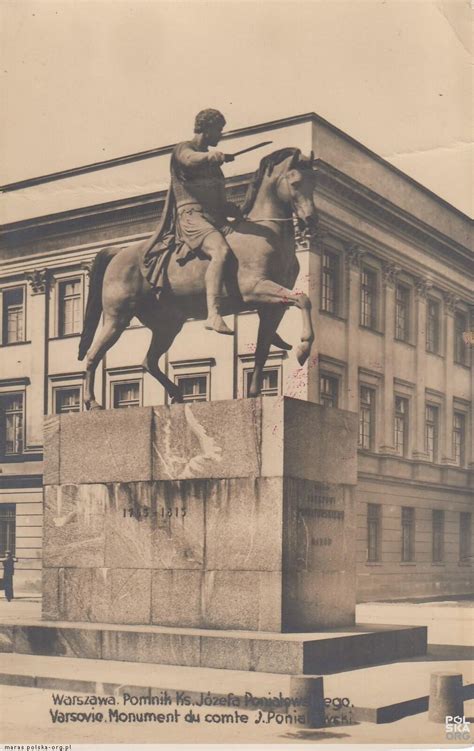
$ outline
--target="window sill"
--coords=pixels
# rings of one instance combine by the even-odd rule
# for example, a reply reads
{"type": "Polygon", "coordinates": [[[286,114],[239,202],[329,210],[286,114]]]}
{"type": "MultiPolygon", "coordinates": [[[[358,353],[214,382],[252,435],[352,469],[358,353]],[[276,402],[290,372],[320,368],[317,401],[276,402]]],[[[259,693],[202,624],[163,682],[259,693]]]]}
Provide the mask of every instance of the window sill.
{"type": "Polygon", "coordinates": [[[433,352],[426,349],[425,350],[426,354],[440,359],[443,360],[445,359],[444,355],[438,352],[433,352]]]}
{"type": "Polygon", "coordinates": [[[319,310],[319,314],[327,317],[332,319],[344,322],[348,319],[347,318],[339,315],[336,313],[332,313],[327,311],[320,308],[319,310]]]}
{"type": "Polygon", "coordinates": [[[8,343],[4,343],[0,344],[0,347],[4,348],[5,347],[9,347],[20,346],[24,345],[31,344],[31,340],[25,340],[21,341],[8,343]]]}
{"type": "Polygon", "coordinates": [[[431,566],[436,567],[445,567],[446,565],[446,563],[444,562],[431,562],[431,566]]]}
{"type": "Polygon", "coordinates": [[[454,360],[453,359],[453,364],[457,366],[461,367],[467,370],[468,371],[472,370],[471,369],[470,365],[465,363],[454,360]]]}
{"type": "Polygon", "coordinates": [[[54,341],[66,339],[76,338],[81,336],[81,333],[71,333],[73,334],[68,334],[49,337],[49,341],[54,341]]]}
{"type": "Polygon", "coordinates": [[[417,562],[413,561],[401,561],[400,564],[400,566],[405,567],[415,567],[417,566],[417,562]]]}
{"type": "Polygon", "coordinates": [[[472,562],[465,562],[459,561],[458,564],[459,567],[468,568],[472,567],[472,562]]]}
{"type": "Polygon", "coordinates": [[[368,326],[365,326],[361,324],[359,324],[359,329],[363,330],[364,331],[370,332],[381,337],[385,336],[384,335],[384,332],[368,326]]]}
{"type": "Polygon", "coordinates": [[[405,345],[413,349],[416,349],[416,344],[412,343],[412,342],[394,337],[394,341],[399,344],[405,345]]]}
{"type": "Polygon", "coordinates": [[[365,565],[371,567],[378,567],[383,565],[383,562],[381,561],[366,561],[365,565]]]}

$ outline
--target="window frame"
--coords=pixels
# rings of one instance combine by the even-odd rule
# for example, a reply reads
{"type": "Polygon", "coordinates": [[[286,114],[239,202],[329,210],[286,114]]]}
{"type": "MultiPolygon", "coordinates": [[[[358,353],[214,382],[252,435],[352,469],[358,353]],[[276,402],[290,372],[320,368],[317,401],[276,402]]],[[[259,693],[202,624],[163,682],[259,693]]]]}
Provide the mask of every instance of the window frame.
{"type": "Polygon", "coordinates": [[[432,509],[432,563],[437,564],[441,564],[445,562],[445,514],[444,510],[432,509]]]}
{"type": "Polygon", "coordinates": [[[427,296],[426,303],[426,327],[425,348],[427,353],[438,355],[441,353],[441,317],[442,309],[440,300],[431,296],[427,296]],[[437,313],[436,316],[436,327],[433,333],[434,335],[434,342],[431,341],[430,316],[430,305],[435,305],[437,313]]]}
{"type": "Polygon", "coordinates": [[[459,517],[459,561],[460,565],[472,565],[472,512],[460,512],[459,517]]]}
{"type": "Polygon", "coordinates": [[[26,297],[27,289],[25,284],[13,284],[15,285],[6,286],[1,289],[1,306],[0,315],[1,319],[0,334],[0,342],[1,346],[13,346],[26,343],[27,341],[27,325],[26,312],[27,314],[26,297]],[[21,309],[22,313],[21,317],[22,321],[22,337],[15,341],[9,341],[8,336],[8,317],[6,314],[6,297],[7,295],[20,289],[22,293],[22,300],[21,309]]]}
{"type": "Polygon", "coordinates": [[[82,384],[64,384],[52,387],[52,406],[55,414],[62,414],[77,413],[83,411],[83,394],[82,384]],[[77,391],[78,393],[78,409],[74,409],[58,410],[58,398],[62,392],[71,391],[77,391]]]}
{"type": "Polygon", "coordinates": [[[13,460],[16,458],[24,456],[26,447],[26,394],[25,390],[8,390],[0,392],[0,456],[5,461],[13,460]],[[7,440],[7,416],[10,414],[16,415],[21,414],[21,423],[20,427],[21,435],[21,450],[15,451],[7,452],[6,448],[7,440]],[[10,397],[14,397],[18,395],[21,399],[21,409],[13,410],[11,412],[6,410],[3,404],[4,400],[10,397]]]}
{"type": "MultiPolygon", "coordinates": [[[[277,382],[276,393],[268,393],[268,388],[266,390],[262,381],[262,387],[261,396],[281,396],[282,392],[282,365],[277,363],[278,364],[269,364],[263,368],[263,377],[267,372],[273,371],[277,373],[277,382]]],[[[244,398],[248,398],[249,380],[254,369],[254,367],[244,367],[242,371],[243,377],[243,392],[244,398]]]]}
{"type": "Polygon", "coordinates": [[[406,343],[410,343],[411,317],[411,288],[402,282],[397,282],[395,286],[395,309],[394,332],[394,340],[406,343]],[[399,291],[403,291],[403,293],[406,297],[404,302],[405,308],[405,312],[404,329],[401,336],[398,332],[398,324],[399,318],[398,314],[399,310],[399,302],[398,295],[399,291]]]}
{"type": "Polygon", "coordinates": [[[180,382],[189,379],[194,379],[203,378],[205,381],[205,398],[195,398],[192,394],[192,398],[188,398],[182,393],[184,403],[206,402],[210,401],[210,374],[206,372],[193,373],[176,373],[174,377],[174,384],[181,388],[180,382]]]}
{"type": "Polygon", "coordinates": [[[415,562],[416,556],[415,550],[416,532],[416,511],[415,507],[409,506],[402,506],[401,509],[401,563],[411,563],[415,562]]]}
{"type": "Polygon", "coordinates": [[[464,467],[466,459],[466,432],[467,416],[465,412],[454,408],[453,413],[452,444],[452,449],[453,459],[458,467],[464,467]],[[459,461],[457,458],[456,453],[456,441],[455,439],[456,435],[460,435],[459,448],[460,448],[459,455],[459,461]],[[456,417],[461,418],[461,428],[456,430],[456,417]]]}
{"type": "Polygon", "coordinates": [[[376,390],[374,387],[363,384],[359,384],[359,430],[358,445],[359,449],[370,451],[374,449],[375,441],[376,411],[376,390]],[[363,410],[362,406],[363,402],[362,395],[362,389],[370,393],[370,400],[368,404],[369,408],[369,422],[363,420],[363,410]],[[365,423],[369,425],[368,446],[365,443],[363,439],[365,434],[361,429],[365,423]]]}
{"type": "Polygon", "coordinates": [[[377,269],[369,265],[362,264],[360,271],[359,296],[359,324],[362,328],[373,331],[378,331],[378,305],[380,293],[379,292],[379,273],[377,269]],[[364,323],[365,316],[364,311],[366,304],[364,300],[364,293],[372,293],[372,300],[370,310],[370,323],[364,323]],[[368,278],[371,278],[373,283],[368,285],[364,284],[364,275],[368,275],[368,278]]]}
{"type": "Polygon", "coordinates": [[[341,302],[341,262],[340,253],[330,248],[323,248],[321,254],[320,296],[320,311],[328,315],[336,317],[340,316],[341,302]],[[324,281],[327,279],[333,279],[333,290],[332,311],[325,306],[328,298],[325,293],[327,286],[324,281]],[[325,265],[325,257],[328,257],[335,264],[331,270],[330,267],[325,265]]]}
{"type": "Polygon", "coordinates": [[[454,335],[453,350],[453,360],[455,364],[467,367],[469,366],[468,357],[468,346],[463,335],[468,329],[468,314],[462,310],[455,310],[453,318],[454,335]],[[460,331],[457,322],[461,316],[464,322],[462,327],[462,331],[460,331]]]}
{"type": "Polygon", "coordinates": [[[431,402],[425,402],[425,423],[424,428],[425,448],[425,452],[428,456],[431,463],[438,463],[439,456],[440,412],[440,406],[431,402]],[[433,437],[432,435],[433,445],[432,450],[430,450],[429,443],[429,437],[428,430],[429,426],[433,426],[433,437]],[[428,409],[432,410],[435,417],[434,421],[428,420],[428,409]]]}
{"type": "Polygon", "coordinates": [[[0,556],[4,558],[6,550],[10,550],[14,557],[16,554],[16,537],[17,515],[16,503],[5,502],[0,502],[0,556]],[[13,528],[12,541],[8,541],[9,536],[7,531],[11,523],[13,528]],[[13,515],[11,519],[6,518],[3,513],[9,510],[13,510],[13,515]],[[4,528],[6,530],[5,537],[5,549],[2,551],[3,537],[4,539],[3,530],[4,528]]]}
{"type": "Polygon", "coordinates": [[[409,417],[410,401],[408,397],[396,394],[394,396],[393,423],[393,429],[394,435],[393,439],[394,443],[394,447],[397,455],[402,457],[406,457],[408,453],[409,429],[409,417]],[[397,421],[401,416],[403,427],[403,445],[399,451],[397,437],[399,433],[397,429],[397,421]],[[406,412],[397,412],[397,402],[403,403],[406,412]]]}
{"type": "Polygon", "coordinates": [[[74,336],[79,336],[82,330],[84,317],[84,278],[82,274],[78,273],[60,277],[56,279],[57,289],[57,337],[61,339],[74,336]],[[65,304],[69,299],[78,300],[78,329],[73,331],[66,332],[64,328],[65,320],[65,304]],[[78,282],[78,292],[73,296],[64,296],[62,292],[66,285],[78,282]]]}
{"type": "Polygon", "coordinates": [[[337,375],[329,372],[324,371],[320,371],[319,378],[319,403],[323,406],[330,408],[338,408],[339,402],[340,380],[337,375]],[[330,392],[323,391],[322,387],[322,383],[324,379],[331,382],[335,385],[335,394],[331,394],[330,392]],[[331,399],[335,400],[335,404],[326,404],[323,397],[327,395],[331,399]]]}
{"type": "Polygon", "coordinates": [[[382,560],[382,505],[375,503],[367,503],[366,520],[367,547],[366,550],[366,563],[380,563],[382,560]],[[372,531],[375,531],[374,536],[372,531]]]}
{"type": "Polygon", "coordinates": [[[111,399],[110,404],[113,409],[121,409],[137,407],[142,407],[142,381],[137,378],[128,378],[126,379],[117,379],[112,381],[110,385],[111,387],[111,399]],[[130,404],[116,405],[116,389],[120,387],[131,386],[138,386],[138,393],[137,404],[130,404]]]}

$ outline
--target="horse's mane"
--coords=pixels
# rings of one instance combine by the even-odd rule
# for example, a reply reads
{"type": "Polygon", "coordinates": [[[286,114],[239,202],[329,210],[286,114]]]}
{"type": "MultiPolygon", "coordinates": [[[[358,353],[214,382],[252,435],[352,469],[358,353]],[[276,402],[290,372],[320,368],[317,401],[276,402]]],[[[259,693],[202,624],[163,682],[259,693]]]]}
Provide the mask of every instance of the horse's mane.
{"type": "Polygon", "coordinates": [[[248,214],[252,209],[263,178],[267,170],[271,173],[274,167],[285,159],[292,156],[296,162],[301,154],[300,148],[292,147],[287,147],[276,151],[262,158],[259,166],[248,186],[247,192],[242,209],[243,214],[248,214]]]}

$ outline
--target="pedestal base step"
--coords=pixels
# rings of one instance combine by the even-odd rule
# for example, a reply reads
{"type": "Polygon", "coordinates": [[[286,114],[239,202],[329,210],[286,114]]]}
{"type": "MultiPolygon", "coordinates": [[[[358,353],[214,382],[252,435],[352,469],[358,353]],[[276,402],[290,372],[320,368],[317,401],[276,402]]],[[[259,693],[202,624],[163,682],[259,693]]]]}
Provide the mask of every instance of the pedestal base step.
{"type": "MultiPolygon", "coordinates": [[[[185,694],[191,702],[201,703],[210,691],[212,698],[233,696],[238,699],[240,707],[247,711],[255,709],[252,698],[286,696],[291,696],[291,677],[275,674],[223,670],[113,661],[96,662],[98,660],[30,655],[3,654],[0,672],[0,684],[48,689],[54,692],[88,693],[97,696],[115,696],[118,704],[125,693],[134,697],[157,697],[168,695],[171,702],[175,703],[179,694],[185,694]]],[[[426,662],[407,662],[363,669],[324,677],[324,695],[326,699],[326,725],[337,726],[361,722],[386,723],[427,711],[430,675],[438,669],[442,658],[443,669],[463,673],[464,701],[474,698],[472,663],[458,654],[452,661],[449,656],[429,655],[426,662]]],[[[61,711],[84,709],[69,706],[65,703],[54,705],[61,711]]],[[[211,711],[230,712],[224,703],[211,707],[211,711]]],[[[137,707],[167,712],[166,706],[137,707]]],[[[133,703],[120,709],[135,709],[140,701],[136,698],[133,703]]]]}
{"type": "Polygon", "coordinates": [[[234,631],[103,624],[37,621],[23,624],[0,625],[0,652],[123,661],[270,673],[322,675],[424,655],[427,648],[427,628],[423,627],[376,625],[363,625],[315,633],[295,633],[289,634],[262,632],[234,631]]]}

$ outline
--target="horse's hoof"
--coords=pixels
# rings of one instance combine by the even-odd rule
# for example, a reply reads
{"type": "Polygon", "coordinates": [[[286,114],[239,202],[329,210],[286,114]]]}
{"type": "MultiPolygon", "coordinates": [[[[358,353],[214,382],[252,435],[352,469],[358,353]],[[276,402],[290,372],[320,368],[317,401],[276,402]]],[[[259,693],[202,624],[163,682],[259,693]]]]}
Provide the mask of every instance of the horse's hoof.
{"type": "Polygon", "coordinates": [[[101,410],[104,408],[97,401],[93,400],[94,401],[86,402],[85,406],[87,411],[101,410]]]}
{"type": "Polygon", "coordinates": [[[272,345],[279,348],[287,351],[291,351],[292,349],[292,345],[284,341],[278,334],[279,333],[275,333],[273,338],[272,341],[272,345]]]}
{"type": "Polygon", "coordinates": [[[304,365],[308,358],[310,353],[311,347],[308,343],[303,343],[297,347],[296,354],[297,360],[300,366],[304,365]]]}

